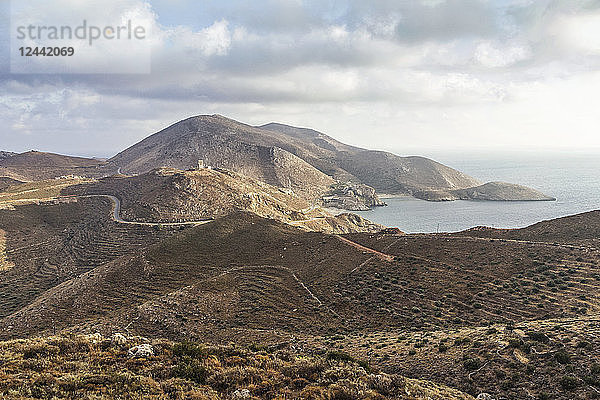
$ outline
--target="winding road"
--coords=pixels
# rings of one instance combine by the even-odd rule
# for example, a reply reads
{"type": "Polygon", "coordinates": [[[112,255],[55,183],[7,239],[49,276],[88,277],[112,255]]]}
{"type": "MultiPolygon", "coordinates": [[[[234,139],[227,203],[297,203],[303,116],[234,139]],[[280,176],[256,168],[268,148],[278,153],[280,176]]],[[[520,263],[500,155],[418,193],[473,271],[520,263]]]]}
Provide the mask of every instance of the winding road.
{"type": "Polygon", "coordinates": [[[93,195],[85,195],[63,196],[55,198],[58,200],[65,199],[98,197],[109,198],[113,203],[112,219],[117,223],[133,225],[146,226],[182,226],[191,225],[193,226],[200,225],[212,222],[213,218],[195,221],[177,222],[140,222],[123,220],[120,216],[121,204],[120,200],[115,195],[99,194],[95,194],[93,195]]]}

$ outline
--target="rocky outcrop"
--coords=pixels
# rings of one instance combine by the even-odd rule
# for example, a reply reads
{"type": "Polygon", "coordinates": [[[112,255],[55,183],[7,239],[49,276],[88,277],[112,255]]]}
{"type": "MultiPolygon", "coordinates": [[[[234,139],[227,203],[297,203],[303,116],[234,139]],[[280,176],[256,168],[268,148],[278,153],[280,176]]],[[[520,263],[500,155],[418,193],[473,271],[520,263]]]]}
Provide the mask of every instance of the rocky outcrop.
{"type": "MultiPolygon", "coordinates": [[[[297,196],[291,190],[267,184],[233,171],[217,168],[206,168],[190,171],[184,171],[168,168],[160,168],[147,173],[134,176],[114,176],[87,183],[66,188],[63,194],[68,195],[112,194],[121,200],[121,216],[127,221],[171,223],[213,219],[229,215],[239,211],[246,211],[264,217],[288,223],[300,228],[331,233],[366,232],[377,231],[382,227],[357,216],[344,218],[331,215],[320,207],[297,196]]],[[[356,201],[371,204],[378,200],[372,188],[364,187],[362,192],[356,188],[357,193],[364,193],[356,201]]],[[[278,159],[278,164],[285,164],[287,155],[278,159]]]]}
{"type": "Polygon", "coordinates": [[[343,213],[335,216],[327,216],[313,219],[302,224],[301,226],[305,229],[331,234],[343,234],[359,232],[377,233],[384,229],[384,226],[372,222],[356,214],[350,213],[343,213]]]}
{"type": "Polygon", "coordinates": [[[10,157],[17,154],[17,153],[10,152],[4,151],[0,151],[0,161],[1,161],[10,157]]]}
{"type": "Polygon", "coordinates": [[[331,191],[322,197],[323,205],[324,207],[341,209],[353,211],[363,211],[368,210],[374,207],[383,206],[387,205],[379,199],[373,188],[363,184],[347,182],[348,183],[338,183],[332,187],[331,191]]]}
{"type": "Polygon", "coordinates": [[[154,351],[152,345],[145,343],[133,347],[128,350],[128,356],[134,358],[146,358],[151,356],[154,355],[154,351]]]}
{"type": "Polygon", "coordinates": [[[437,190],[429,190],[419,191],[414,193],[415,197],[430,201],[476,200],[483,201],[555,201],[556,199],[534,189],[520,185],[501,182],[492,182],[469,188],[443,191],[437,190]]]}

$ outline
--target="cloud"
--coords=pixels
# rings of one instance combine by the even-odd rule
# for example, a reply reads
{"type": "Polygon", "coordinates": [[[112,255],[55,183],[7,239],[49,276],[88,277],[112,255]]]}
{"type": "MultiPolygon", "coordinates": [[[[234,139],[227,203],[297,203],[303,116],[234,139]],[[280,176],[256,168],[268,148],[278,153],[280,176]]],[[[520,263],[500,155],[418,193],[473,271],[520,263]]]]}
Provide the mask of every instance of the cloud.
{"type": "MultiPolygon", "coordinates": [[[[106,156],[176,120],[193,114],[217,112],[257,123],[279,120],[324,129],[358,145],[365,140],[365,132],[376,129],[377,146],[392,148],[395,141],[409,147],[445,143],[455,146],[488,143],[493,146],[538,143],[553,131],[551,143],[600,145],[600,140],[590,134],[598,120],[587,105],[599,98],[590,88],[597,83],[594,73],[600,68],[600,2],[591,0],[433,0],[411,1],[311,0],[283,2],[272,0],[214,2],[183,0],[119,0],[93,1],[61,0],[39,3],[35,9],[20,10],[32,20],[75,23],[87,17],[102,25],[134,19],[148,28],[149,70],[141,74],[0,74],[0,122],[6,127],[0,134],[2,146],[18,150],[41,146],[57,151],[83,152],[91,146],[106,156]],[[569,118],[575,119],[578,133],[562,140],[559,128],[566,129],[569,118]],[[559,108],[561,96],[575,97],[580,92],[580,99],[559,108]]],[[[110,43],[102,43],[77,60],[58,59],[64,69],[75,62],[92,72],[111,72],[106,63],[135,67],[141,56],[127,47],[112,48],[110,43]]],[[[17,10],[31,0],[22,0],[17,10]]],[[[72,42],[81,50],[83,43],[72,42]]]]}

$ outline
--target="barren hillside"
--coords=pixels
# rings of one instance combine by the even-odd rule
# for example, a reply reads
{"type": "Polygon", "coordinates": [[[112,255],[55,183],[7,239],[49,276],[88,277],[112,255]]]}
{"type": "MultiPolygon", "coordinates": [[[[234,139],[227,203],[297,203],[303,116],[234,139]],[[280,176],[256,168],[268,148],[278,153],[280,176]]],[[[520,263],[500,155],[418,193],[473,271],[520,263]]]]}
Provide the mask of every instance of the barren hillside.
{"type": "Polygon", "coordinates": [[[28,181],[50,179],[66,175],[72,175],[93,177],[109,175],[116,172],[106,168],[106,162],[102,160],[78,157],[67,156],[50,153],[33,151],[23,153],[14,155],[4,159],[0,159],[0,176],[8,177],[22,181],[28,181]]]}
{"type": "Polygon", "coordinates": [[[356,215],[333,216],[318,206],[279,187],[273,186],[229,170],[204,168],[193,171],[185,171],[163,168],[135,176],[114,176],[66,188],[62,192],[64,196],[98,194],[108,194],[116,196],[121,202],[121,217],[130,221],[171,223],[218,218],[240,211],[247,211],[264,217],[278,220],[311,230],[316,230],[330,233],[369,232],[379,231],[382,227],[356,215]]]}

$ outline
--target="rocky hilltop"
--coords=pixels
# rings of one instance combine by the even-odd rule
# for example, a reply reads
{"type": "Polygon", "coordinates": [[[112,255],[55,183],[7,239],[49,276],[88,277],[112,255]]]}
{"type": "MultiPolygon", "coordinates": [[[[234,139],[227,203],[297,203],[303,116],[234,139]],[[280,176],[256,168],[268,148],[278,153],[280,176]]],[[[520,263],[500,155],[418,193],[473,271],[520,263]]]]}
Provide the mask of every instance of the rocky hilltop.
{"type": "Polygon", "coordinates": [[[159,168],[146,173],[134,176],[117,175],[68,187],[63,190],[63,195],[75,195],[112,194],[121,200],[121,217],[128,221],[172,223],[220,218],[241,211],[249,212],[263,217],[278,220],[304,229],[331,233],[376,232],[384,228],[380,225],[375,224],[357,215],[345,214],[335,216],[302,198],[289,193],[284,189],[256,180],[230,170],[204,168],[197,170],[185,171],[169,168],[159,168]]]}
{"type": "Polygon", "coordinates": [[[251,139],[260,136],[260,131],[246,125],[218,116],[201,116],[187,119],[171,126],[145,139],[110,159],[110,163],[119,167],[123,173],[143,173],[156,168],[163,167],[187,169],[197,166],[200,159],[205,166],[230,169],[252,178],[280,187],[285,188],[305,198],[316,198],[325,193],[336,180],[317,169],[302,159],[280,147],[276,142],[251,139]]]}

